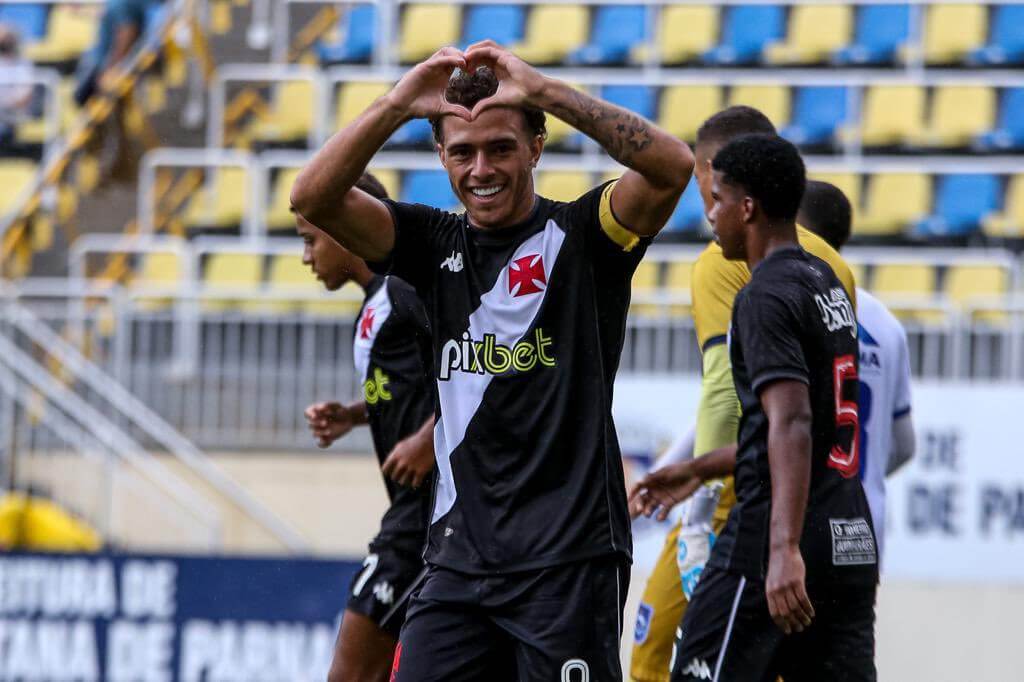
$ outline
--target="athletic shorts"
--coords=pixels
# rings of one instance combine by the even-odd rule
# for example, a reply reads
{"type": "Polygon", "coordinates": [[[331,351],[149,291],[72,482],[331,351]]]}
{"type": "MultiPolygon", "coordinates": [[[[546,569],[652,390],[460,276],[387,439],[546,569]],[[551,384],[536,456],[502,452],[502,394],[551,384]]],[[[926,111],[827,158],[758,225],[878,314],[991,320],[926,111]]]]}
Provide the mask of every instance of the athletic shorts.
{"type": "Polygon", "coordinates": [[[808,592],[816,614],[811,626],[802,632],[786,636],[773,622],[769,613],[763,583],[749,580],[738,574],[709,566],[704,571],[685,615],[673,658],[671,681],[676,682],[702,680],[737,682],[773,682],[781,675],[785,682],[873,682],[876,678],[874,659],[874,624],[875,584],[808,586],[808,592]]]}
{"type": "Polygon", "coordinates": [[[628,586],[628,563],[618,554],[531,571],[492,576],[469,575],[432,565],[412,598],[396,652],[391,681],[396,682],[451,682],[470,681],[505,682],[591,682],[622,679],[619,651],[622,613],[628,586]]]}
{"type": "Polygon", "coordinates": [[[380,629],[397,639],[404,621],[410,597],[416,584],[425,574],[425,566],[418,548],[406,547],[378,536],[370,543],[369,552],[363,562],[363,567],[352,579],[346,609],[364,615],[377,624],[380,629]]]}
{"type": "Polygon", "coordinates": [[[631,679],[637,682],[669,682],[669,664],[676,632],[684,614],[687,602],[682,587],[676,556],[680,524],[676,523],[668,534],[658,559],[647,581],[638,611],[635,627],[630,670],[631,679]]]}

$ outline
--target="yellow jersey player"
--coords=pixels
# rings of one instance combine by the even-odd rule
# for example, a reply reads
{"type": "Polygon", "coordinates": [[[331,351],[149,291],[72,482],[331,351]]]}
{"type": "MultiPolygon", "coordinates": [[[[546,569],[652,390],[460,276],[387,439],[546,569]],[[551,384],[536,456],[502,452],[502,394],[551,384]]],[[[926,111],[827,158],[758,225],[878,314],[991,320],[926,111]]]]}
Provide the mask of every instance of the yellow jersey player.
{"type": "MultiPolygon", "coordinates": [[[[750,272],[746,262],[725,260],[720,245],[712,241],[696,260],[691,283],[692,306],[696,333],[702,356],[702,382],[693,452],[699,456],[721,447],[735,443],[740,412],[726,342],[735,296],[750,280],[750,272]]],[[[637,682],[668,682],[670,661],[677,628],[686,609],[687,598],[677,558],[686,552],[686,564],[692,566],[685,587],[691,593],[700,568],[710,552],[710,539],[680,548],[680,531],[683,524],[680,520],[671,529],[645,588],[639,609],[631,661],[631,678],[637,682]]],[[[751,107],[733,106],[717,113],[705,121],[698,131],[695,150],[696,163],[694,172],[707,213],[713,204],[711,196],[711,162],[717,152],[736,137],[753,133],[776,134],[775,127],[763,113],[751,107]]],[[[797,225],[798,241],[805,250],[823,260],[830,266],[855,305],[855,282],[852,272],[837,252],[821,238],[797,225]]],[[[724,480],[710,523],[713,539],[722,529],[735,500],[732,477],[724,480]]],[[[691,513],[686,516],[686,522],[702,526],[709,520],[697,518],[691,513]]]]}

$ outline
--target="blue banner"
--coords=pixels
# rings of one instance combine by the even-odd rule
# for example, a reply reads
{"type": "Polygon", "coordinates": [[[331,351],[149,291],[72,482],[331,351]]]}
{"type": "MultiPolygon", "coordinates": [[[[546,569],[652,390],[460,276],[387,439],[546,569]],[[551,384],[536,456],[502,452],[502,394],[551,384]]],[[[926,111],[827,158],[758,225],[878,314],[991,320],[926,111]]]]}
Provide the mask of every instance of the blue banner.
{"type": "Polygon", "coordinates": [[[53,555],[16,553],[0,555],[0,680],[110,680],[120,682],[219,681],[322,682],[326,677],[350,579],[362,566],[357,562],[308,559],[228,558],[152,555],[53,555]]]}

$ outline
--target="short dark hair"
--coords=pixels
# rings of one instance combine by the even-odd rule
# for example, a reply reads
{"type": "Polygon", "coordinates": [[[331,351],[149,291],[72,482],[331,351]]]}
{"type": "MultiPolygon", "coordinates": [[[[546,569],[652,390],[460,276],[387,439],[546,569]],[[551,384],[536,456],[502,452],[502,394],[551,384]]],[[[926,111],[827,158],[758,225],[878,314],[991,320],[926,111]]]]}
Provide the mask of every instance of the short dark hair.
{"type": "MultiPolygon", "coordinates": [[[[472,73],[457,70],[450,79],[444,95],[449,103],[461,105],[470,110],[480,101],[493,95],[498,89],[498,79],[489,67],[481,66],[472,73]]],[[[546,116],[543,110],[532,107],[521,107],[527,129],[532,135],[546,138],[546,116]]],[[[443,130],[442,126],[443,116],[429,118],[435,141],[439,144],[443,144],[443,130]]]]}
{"type": "Polygon", "coordinates": [[[761,111],[749,106],[740,105],[729,107],[716,113],[707,119],[700,127],[697,132],[696,139],[697,144],[717,143],[724,144],[742,135],[760,133],[773,135],[777,133],[775,126],[761,111]]]}
{"type": "Polygon", "coordinates": [[[370,172],[364,172],[355,184],[355,187],[380,200],[389,198],[388,192],[382,183],[370,172]]]}
{"type": "Polygon", "coordinates": [[[840,250],[850,237],[852,209],[849,201],[845,194],[836,186],[826,182],[808,179],[798,213],[799,221],[803,226],[820,236],[836,250],[840,250]]]}
{"type": "Polygon", "coordinates": [[[727,144],[717,153],[711,167],[723,174],[723,179],[730,184],[742,186],[750,196],[757,200],[766,216],[773,219],[794,220],[797,214],[806,183],[805,166],[796,147],[777,135],[762,134],[742,135],[727,144]]]}

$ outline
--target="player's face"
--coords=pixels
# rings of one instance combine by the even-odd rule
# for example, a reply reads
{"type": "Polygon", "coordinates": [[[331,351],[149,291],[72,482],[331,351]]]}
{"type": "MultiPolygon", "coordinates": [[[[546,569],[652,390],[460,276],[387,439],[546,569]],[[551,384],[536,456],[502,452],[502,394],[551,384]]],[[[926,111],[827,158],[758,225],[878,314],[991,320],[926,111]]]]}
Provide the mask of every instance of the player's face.
{"type": "Polygon", "coordinates": [[[720,171],[712,171],[710,186],[712,205],[707,217],[711,225],[716,240],[721,246],[725,258],[732,260],[746,260],[746,229],[750,216],[750,200],[741,188],[724,181],[720,171]]]}
{"type": "Polygon", "coordinates": [[[711,161],[722,145],[704,143],[696,146],[695,153],[695,165],[694,172],[703,203],[706,217],[710,212],[713,204],[711,191],[712,175],[711,161]]]}
{"type": "Polygon", "coordinates": [[[471,122],[449,115],[441,122],[444,128],[444,144],[437,147],[455,193],[466,209],[473,224],[483,228],[499,228],[512,225],[525,219],[529,214],[534,202],[533,169],[539,159],[543,146],[543,140],[527,131],[522,111],[500,107],[485,111],[471,122]]]}
{"type": "Polygon", "coordinates": [[[324,232],[296,214],[296,229],[304,244],[302,259],[303,264],[309,266],[318,280],[322,282],[327,290],[334,291],[340,288],[352,278],[352,267],[355,256],[342,247],[324,232]]]}

